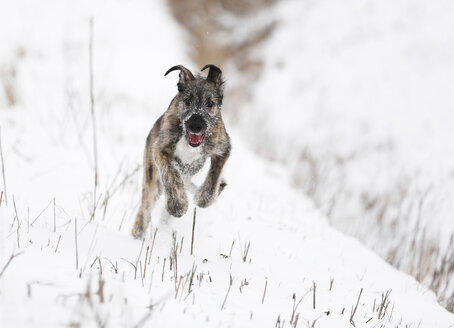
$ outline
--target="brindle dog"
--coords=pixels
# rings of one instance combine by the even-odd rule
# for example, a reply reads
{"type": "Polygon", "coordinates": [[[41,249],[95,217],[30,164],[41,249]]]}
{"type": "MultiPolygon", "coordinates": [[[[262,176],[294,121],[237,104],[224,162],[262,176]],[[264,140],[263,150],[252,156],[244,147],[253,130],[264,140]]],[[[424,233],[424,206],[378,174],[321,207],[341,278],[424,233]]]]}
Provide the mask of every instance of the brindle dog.
{"type": "Polygon", "coordinates": [[[221,70],[214,65],[206,65],[202,70],[209,68],[208,74],[206,78],[199,75],[194,76],[187,68],[178,65],[169,69],[164,76],[175,70],[179,70],[178,92],[171,102],[166,112],[156,121],[147,138],[144,154],[143,173],[142,201],[131,234],[136,238],[142,238],[150,220],[150,212],[154,204],[163,191],[166,198],[166,208],[169,214],[175,217],[181,217],[188,210],[188,203],[186,191],[191,185],[189,179],[202,168],[207,158],[211,160],[209,172],[204,182],[196,192],[194,200],[196,205],[203,208],[210,206],[226,184],[221,179],[221,172],[230,154],[231,148],[230,139],[225,129],[221,114],[224,83],[221,70]]]}

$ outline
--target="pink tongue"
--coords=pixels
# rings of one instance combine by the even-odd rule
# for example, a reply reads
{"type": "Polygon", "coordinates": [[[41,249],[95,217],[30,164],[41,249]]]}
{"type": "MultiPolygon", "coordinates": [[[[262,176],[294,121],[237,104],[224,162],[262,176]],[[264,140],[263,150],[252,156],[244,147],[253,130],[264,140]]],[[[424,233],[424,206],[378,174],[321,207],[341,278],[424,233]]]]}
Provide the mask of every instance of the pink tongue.
{"type": "Polygon", "coordinates": [[[202,140],[203,135],[198,135],[189,133],[188,137],[189,137],[190,142],[193,144],[197,144],[201,142],[202,140]]]}

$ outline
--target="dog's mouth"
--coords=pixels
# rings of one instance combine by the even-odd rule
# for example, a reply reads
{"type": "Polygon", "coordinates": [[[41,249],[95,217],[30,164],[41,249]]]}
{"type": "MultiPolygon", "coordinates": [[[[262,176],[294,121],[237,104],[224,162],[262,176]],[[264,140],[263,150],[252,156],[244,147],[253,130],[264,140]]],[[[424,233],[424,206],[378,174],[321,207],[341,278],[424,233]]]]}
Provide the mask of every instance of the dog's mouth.
{"type": "Polygon", "coordinates": [[[189,143],[192,147],[196,147],[200,145],[202,143],[204,136],[204,134],[195,134],[188,132],[187,136],[188,138],[189,143]]]}

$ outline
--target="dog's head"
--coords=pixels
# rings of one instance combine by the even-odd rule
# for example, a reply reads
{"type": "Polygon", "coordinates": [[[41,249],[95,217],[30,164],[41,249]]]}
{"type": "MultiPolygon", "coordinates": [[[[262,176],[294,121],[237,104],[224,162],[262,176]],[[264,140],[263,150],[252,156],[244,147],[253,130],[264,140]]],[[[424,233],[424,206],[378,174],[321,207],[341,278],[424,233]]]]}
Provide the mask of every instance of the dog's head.
{"type": "Polygon", "coordinates": [[[189,144],[193,147],[200,146],[203,142],[205,136],[211,134],[211,129],[215,124],[221,115],[221,111],[223,96],[223,88],[224,82],[222,79],[222,71],[214,65],[207,65],[201,70],[209,69],[208,74],[206,78],[198,74],[195,76],[186,68],[180,65],[176,65],[168,70],[165,75],[175,70],[180,70],[178,88],[177,102],[179,118],[182,124],[183,130],[187,139],[189,144]]]}

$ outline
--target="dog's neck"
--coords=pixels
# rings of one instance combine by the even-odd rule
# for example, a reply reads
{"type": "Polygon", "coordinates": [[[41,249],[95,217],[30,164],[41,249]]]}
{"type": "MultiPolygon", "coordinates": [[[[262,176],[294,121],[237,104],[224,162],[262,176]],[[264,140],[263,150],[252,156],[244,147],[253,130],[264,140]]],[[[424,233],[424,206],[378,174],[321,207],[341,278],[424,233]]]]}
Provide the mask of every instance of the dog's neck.
{"type": "Polygon", "coordinates": [[[185,136],[183,134],[175,146],[174,159],[176,165],[182,174],[191,176],[195,174],[202,168],[206,158],[204,154],[202,146],[196,147],[190,146],[185,136]]]}

